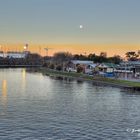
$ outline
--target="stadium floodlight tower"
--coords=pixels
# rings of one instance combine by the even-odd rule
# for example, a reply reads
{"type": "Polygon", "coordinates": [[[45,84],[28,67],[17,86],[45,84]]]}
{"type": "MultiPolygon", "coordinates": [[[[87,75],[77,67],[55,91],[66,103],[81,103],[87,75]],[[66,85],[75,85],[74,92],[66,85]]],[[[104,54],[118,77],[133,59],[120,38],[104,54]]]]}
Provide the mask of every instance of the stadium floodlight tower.
{"type": "Polygon", "coordinates": [[[27,51],[29,45],[27,44],[25,44],[24,47],[24,51],[27,51]]]}

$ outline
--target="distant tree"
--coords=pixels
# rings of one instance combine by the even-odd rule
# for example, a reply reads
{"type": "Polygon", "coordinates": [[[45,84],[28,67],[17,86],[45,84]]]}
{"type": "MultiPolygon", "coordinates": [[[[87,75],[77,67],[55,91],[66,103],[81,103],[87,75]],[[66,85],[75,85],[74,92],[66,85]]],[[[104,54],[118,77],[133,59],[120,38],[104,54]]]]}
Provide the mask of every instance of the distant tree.
{"type": "Polygon", "coordinates": [[[80,54],[81,55],[76,54],[74,56],[73,54],[73,59],[76,60],[88,60],[88,57],[86,55],[80,54]]]}
{"type": "Polygon", "coordinates": [[[109,56],[108,61],[109,63],[120,64],[120,63],[122,60],[120,56],[118,55],[114,55],[116,56],[110,57],[109,56]]]}
{"type": "Polygon", "coordinates": [[[56,68],[56,70],[60,71],[63,70],[63,66],[61,65],[57,65],[56,68]]]}
{"type": "Polygon", "coordinates": [[[99,63],[108,62],[108,58],[101,56],[96,56],[93,61],[96,63],[99,63]]]}
{"type": "Polygon", "coordinates": [[[107,57],[107,53],[106,52],[102,52],[101,51],[100,56],[106,58],[107,57]]]}
{"type": "Polygon", "coordinates": [[[28,54],[25,61],[26,61],[26,64],[34,65],[43,64],[43,59],[39,54],[35,53],[31,54],[28,54]]]}
{"type": "Polygon", "coordinates": [[[96,54],[92,54],[92,53],[88,55],[88,60],[94,61],[94,60],[96,56],[96,54]]]}
{"type": "Polygon", "coordinates": [[[72,54],[68,52],[58,52],[54,54],[53,59],[55,62],[60,63],[67,62],[71,60],[72,58],[72,54]]]}
{"type": "Polygon", "coordinates": [[[74,54],[73,57],[74,60],[79,60],[80,58],[79,54],[74,54]]]}
{"type": "Polygon", "coordinates": [[[139,56],[140,55],[133,51],[130,52],[127,52],[126,55],[127,60],[130,61],[137,61],[139,56]]]}
{"type": "Polygon", "coordinates": [[[48,68],[53,69],[55,68],[55,65],[52,63],[51,62],[48,66],[48,68]]]}
{"type": "Polygon", "coordinates": [[[84,68],[80,65],[78,65],[77,68],[77,73],[79,73],[84,72],[84,68]]]}

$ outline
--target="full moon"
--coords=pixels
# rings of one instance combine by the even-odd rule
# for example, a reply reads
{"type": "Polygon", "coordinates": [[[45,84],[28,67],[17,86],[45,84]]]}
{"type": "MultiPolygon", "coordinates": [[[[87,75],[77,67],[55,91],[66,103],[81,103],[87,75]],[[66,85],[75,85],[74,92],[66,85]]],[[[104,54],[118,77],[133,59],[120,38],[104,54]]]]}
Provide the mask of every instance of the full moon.
{"type": "Polygon", "coordinates": [[[79,28],[82,29],[83,29],[83,25],[80,25],[79,28]]]}

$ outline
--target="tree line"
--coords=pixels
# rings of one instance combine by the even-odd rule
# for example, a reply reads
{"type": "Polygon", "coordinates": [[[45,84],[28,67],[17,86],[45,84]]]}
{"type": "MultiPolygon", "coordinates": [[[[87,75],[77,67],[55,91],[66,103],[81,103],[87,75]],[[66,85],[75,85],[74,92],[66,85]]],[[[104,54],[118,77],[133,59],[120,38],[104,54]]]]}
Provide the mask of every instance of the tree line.
{"type": "MultiPolygon", "coordinates": [[[[117,55],[115,55],[111,57],[107,57],[107,53],[105,52],[101,52],[100,55],[96,55],[95,53],[91,53],[87,55],[79,54],[75,54],[73,55],[69,52],[57,52],[51,57],[45,56],[43,57],[38,54],[32,54],[32,53],[27,55],[26,58],[2,58],[1,56],[0,61],[0,65],[48,65],[47,63],[51,64],[49,63],[57,65],[58,68],[66,62],[70,61],[71,60],[86,60],[93,61],[95,63],[109,63],[120,64],[123,60],[123,58],[121,56],[117,55]]],[[[137,52],[131,51],[125,54],[126,59],[129,61],[135,61],[139,60],[140,55],[140,51],[137,52]]],[[[51,67],[53,67],[52,65],[51,67]]]]}
{"type": "MultiPolygon", "coordinates": [[[[123,58],[121,56],[117,55],[115,55],[111,57],[107,57],[107,53],[105,52],[101,52],[100,55],[96,55],[95,53],[90,53],[89,55],[77,54],[72,55],[71,53],[67,52],[57,52],[59,53],[55,53],[52,58],[52,60],[59,62],[66,61],[71,59],[76,60],[86,60],[93,61],[95,63],[101,63],[105,62],[108,63],[121,64],[119,63],[123,61],[123,58]]],[[[137,52],[133,51],[129,51],[131,52],[126,52],[125,57],[128,61],[136,61],[140,60],[140,51],[137,52]]]]}
{"type": "Polygon", "coordinates": [[[93,61],[95,63],[101,63],[105,62],[110,63],[119,64],[122,60],[122,58],[118,55],[116,55],[112,57],[107,57],[107,53],[105,52],[101,52],[100,55],[96,55],[95,53],[88,54],[90,55],[76,54],[72,55],[71,53],[67,52],[58,52],[57,54],[56,52],[52,58],[53,61],[60,62],[71,60],[86,60],[93,61]]]}

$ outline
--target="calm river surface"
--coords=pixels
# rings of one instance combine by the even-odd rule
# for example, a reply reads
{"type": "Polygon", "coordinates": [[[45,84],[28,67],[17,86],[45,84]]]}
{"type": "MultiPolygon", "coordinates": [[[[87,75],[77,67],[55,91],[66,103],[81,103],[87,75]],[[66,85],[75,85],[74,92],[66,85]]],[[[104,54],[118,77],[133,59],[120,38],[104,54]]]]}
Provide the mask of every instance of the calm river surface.
{"type": "Polygon", "coordinates": [[[140,139],[140,93],[129,93],[122,91],[118,88],[106,87],[100,87],[87,82],[79,83],[77,81],[59,80],[53,79],[47,76],[43,76],[42,74],[38,73],[29,73],[24,69],[0,69],[0,136],[0,140],[68,140],[135,140],[140,139]]]}

